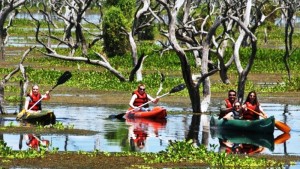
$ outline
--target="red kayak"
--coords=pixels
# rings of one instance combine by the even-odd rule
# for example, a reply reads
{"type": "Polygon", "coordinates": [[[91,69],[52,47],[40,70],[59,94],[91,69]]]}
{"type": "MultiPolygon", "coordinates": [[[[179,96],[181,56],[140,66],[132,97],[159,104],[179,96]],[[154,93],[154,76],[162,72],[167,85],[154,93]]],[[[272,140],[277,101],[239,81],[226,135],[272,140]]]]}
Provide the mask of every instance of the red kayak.
{"type": "MultiPolygon", "coordinates": [[[[166,109],[162,107],[158,106],[154,107],[151,111],[130,111],[125,114],[125,117],[126,119],[131,118],[146,118],[159,119],[166,118],[167,114],[166,109]]],[[[131,110],[130,108],[129,110],[131,110]]]]}

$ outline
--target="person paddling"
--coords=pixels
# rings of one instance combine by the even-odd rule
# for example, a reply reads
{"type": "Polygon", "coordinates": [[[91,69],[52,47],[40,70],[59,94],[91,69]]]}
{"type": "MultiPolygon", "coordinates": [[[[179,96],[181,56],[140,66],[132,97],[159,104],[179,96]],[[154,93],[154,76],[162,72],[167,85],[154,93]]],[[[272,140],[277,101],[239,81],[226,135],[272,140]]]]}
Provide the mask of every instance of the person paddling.
{"type": "Polygon", "coordinates": [[[228,91],[228,98],[224,100],[224,102],[221,106],[219,117],[219,119],[223,118],[225,115],[233,110],[233,105],[235,101],[236,103],[236,91],[231,89],[231,90],[228,91]]]}
{"type": "Polygon", "coordinates": [[[147,87],[143,84],[139,84],[137,90],[133,91],[131,99],[129,103],[130,107],[136,111],[150,111],[149,105],[147,104],[142,107],[139,107],[149,101],[150,101],[156,104],[159,100],[160,99],[155,99],[150,96],[150,95],[145,92],[146,88],[147,87]]]}
{"type": "Polygon", "coordinates": [[[233,110],[225,115],[223,118],[223,119],[227,120],[238,119],[242,119],[242,113],[243,109],[242,111],[242,106],[240,102],[235,102],[233,106],[233,110]]]}
{"type": "Polygon", "coordinates": [[[39,93],[39,88],[37,84],[33,85],[31,90],[27,95],[25,100],[25,104],[24,109],[25,107],[26,112],[37,112],[41,110],[42,110],[41,101],[42,100],[49,100],[50,98],[49,90],[48,92],[47,90],[45,95],[41,95],[40,91],[39,93]]]}
{"type": "Polygon", "coordinates": [[[255,91],[250,91],[248,94],[248,95],[245,102],[244,101],[243,109],[245,110],[243,114],[243,119],[248,120],[255,120],[259,119],[259,115],[253,112],[253,110],[257,112],[262,114],[265,119],[267,116],[264,112],[259,102],[258,103],[257,95],[255,91]]]}

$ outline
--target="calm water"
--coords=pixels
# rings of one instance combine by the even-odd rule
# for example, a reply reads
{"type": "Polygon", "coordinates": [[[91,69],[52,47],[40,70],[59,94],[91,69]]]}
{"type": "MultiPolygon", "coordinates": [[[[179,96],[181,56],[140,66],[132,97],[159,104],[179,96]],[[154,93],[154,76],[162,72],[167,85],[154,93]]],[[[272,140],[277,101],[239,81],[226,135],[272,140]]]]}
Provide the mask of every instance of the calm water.
{"type": "MultiPolygon", "coordinates": [[[[44,105],[44,109],[53,109],[57,117],[57,121],[61,122],[65,125],[74,125],[74,128],[92,130],[99,132],[95,135],[89,136],[65,135],[40,135],[41,140],[49,140],[50,144],[50,149],[59,147],[59,151],[92,151],[97,149],[101,151],[110,152],[135,151],[146,152],[158,152],[164,150],[168,145],[169,140],[183,140],[189,136],[195,138],[195,144],[204,144],[211,150],[213,145],[217,146],[214,151],[223,150],[220,146],[218,137],[214,133],[210,133],[209,127],[208,127],[210,116],[206,115],[202,115],[199,129],[191,129],[192,113],[184,114],[168,115],[167,119],[163,121],[139,120],[123,121],[107,118],[111,115],[114,115],[125,112],[125,108],[104,107],[64,106],[44,105]]],[[[300,123],[299,105],[266,104],[262,104],[265,111],[269,116],[273,115],[277,121],[286,122],[291,128],[290,137],[286,142],[278,144],[272,143],[273,147],[266,147],[259,153],[275,155],[300,155],[300,128],[298,124],[300,123]]],[[[29,148],[26,144],[26,140],[20,134],[9,134],[3,133],[3,139],[13,150],[24,150],[29,148]]],[[[177,107],[170,107],[161,103],[160,105],[165,107],[170,111],[186,113],[187,108],[177,107]]],[[[1,119],[3,125],[8,125],[12,123],[15,125],[19,125],[14,118],[1,119]]],[[[275,130],[272,139],[278,137],[283,133],[279,130],[275,130]]],[[[211,107],[211,111],[218,111],[217,105],[211,107]]],[[[8,112],[15,112],[15,107],[9,107],[8,112]]]]}

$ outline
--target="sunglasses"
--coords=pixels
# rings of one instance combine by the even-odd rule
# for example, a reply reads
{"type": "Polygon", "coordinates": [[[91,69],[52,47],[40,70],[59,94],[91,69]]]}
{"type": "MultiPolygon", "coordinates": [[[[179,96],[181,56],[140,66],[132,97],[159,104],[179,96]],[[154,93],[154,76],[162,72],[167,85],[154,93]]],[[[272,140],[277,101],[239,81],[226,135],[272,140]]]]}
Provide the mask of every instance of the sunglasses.
{"type": "Polygon", "coordinates": [[[229,96],[237,96],[234,94],[229,94],[229,96]]]}
{"type": "Polygon", "coordinates": [[[143,89],[139,88],[140,91],[145,91],[145,89],[143,89]]]}

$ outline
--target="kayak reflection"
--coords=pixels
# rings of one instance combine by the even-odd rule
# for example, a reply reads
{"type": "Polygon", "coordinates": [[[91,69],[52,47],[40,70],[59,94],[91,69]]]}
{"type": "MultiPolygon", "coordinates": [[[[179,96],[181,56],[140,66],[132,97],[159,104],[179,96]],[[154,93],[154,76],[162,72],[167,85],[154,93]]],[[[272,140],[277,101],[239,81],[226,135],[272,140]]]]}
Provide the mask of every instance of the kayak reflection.
{"type": "Polygon", "coordinates": [[[138,151],[142,150],[145,146],[146,140],[148,137],[158,137],[160,129],[162,129],[166,126],[167,120],[165,119],[156,119],[138,118],[134,118],[132,119],[126,119],[126,124],[130,125],[128,128],[129,132],[128,136],[130,144],[131,150],[132,151],[138,151]]]}
{"type": "MultiPolygon", "coordinates": [[[[21,138],[23,138],[24,139],[27,146],[32,149],[39,150],[40,150],[41,147],[48,148],[49,146],[49,140],[41,139],[39,138],[41,137],[34,135],[36,134],[24,134],[21,138]]],[[[22,141],[20,138],[20,143],[22,141]]]]}
{"type": "Polygon", "coordinates": [[[279,144],[283,143],[288,140],[291,136],[287,133],[284,133],[278,136],[274,139],[274,137],[272,133],[265,133],[241,132],[225,130],[211,130],[211,134],[212,138],[218,138],[219,140],[220,147],[219,148],[219,152],[225,152],[229,154],[231,153],[238,154],[253,154],[262,152],[266,148],[273,152],[274,149],[274,144],[279,144]]]}

